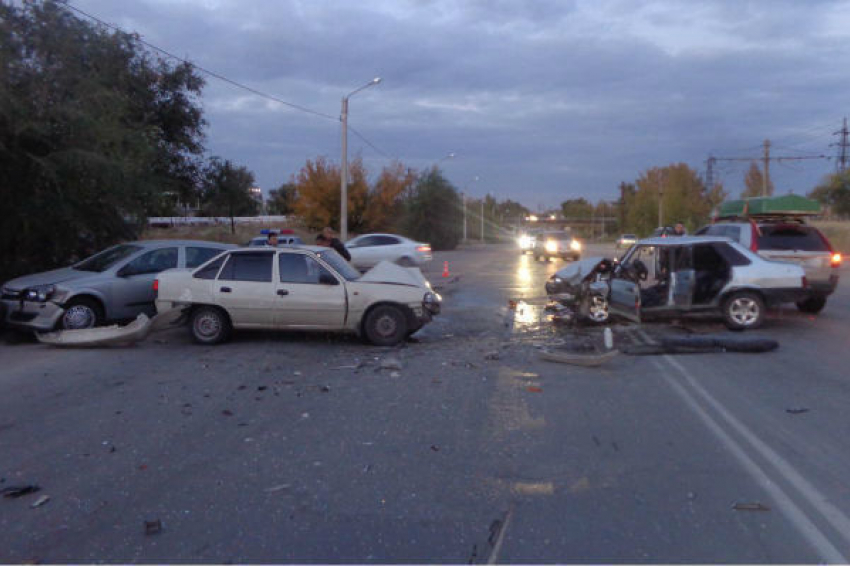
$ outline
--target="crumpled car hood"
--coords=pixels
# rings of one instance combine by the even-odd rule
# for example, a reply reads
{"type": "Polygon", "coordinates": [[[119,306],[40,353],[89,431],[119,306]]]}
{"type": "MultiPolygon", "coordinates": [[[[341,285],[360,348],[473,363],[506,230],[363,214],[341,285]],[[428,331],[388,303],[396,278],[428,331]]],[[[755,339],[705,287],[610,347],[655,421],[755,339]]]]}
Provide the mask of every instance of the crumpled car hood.
{"type": "Polygon", "coordinates": [[[555,277],[559,278],[568,284],[573,285],[577,285],[591,278],[596,273],[598,268],[605,262],[611,262],[607,259],[602,257],[591,257],[572,262],[560,270],[556,272],[555,277]]]}
{"type": "Polygon", "coordinates": [[[40,285],[48,285],[60,283],[67,281],[85,278],[98,274],[91,272],[77,270],[70,268],[61,268],[53,270],[24,276],[6,282],[4,286],[11,289],[20,290],[40,285]]]}
{"type": "Polygon", "coordinates": [[[385,260],[379,263],[359,278],[356,282],[373,283],[386,283],[406,285],[416,287],[420,287],[426,290],[430,290],[430,284],[424,276],[419,268],[406,268],[385,260]]]}

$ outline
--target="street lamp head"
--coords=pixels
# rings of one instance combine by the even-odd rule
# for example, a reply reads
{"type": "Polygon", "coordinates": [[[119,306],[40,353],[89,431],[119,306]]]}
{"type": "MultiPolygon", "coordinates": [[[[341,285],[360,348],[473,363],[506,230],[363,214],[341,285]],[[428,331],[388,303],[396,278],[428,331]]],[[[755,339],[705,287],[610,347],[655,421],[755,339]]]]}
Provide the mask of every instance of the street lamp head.
{"type": "Polygon", "coordinates": [[[381,82],[382,80],[382,78],[380,77],[376,77],[372,79],[372,84],[377,84],[381,82]]]}

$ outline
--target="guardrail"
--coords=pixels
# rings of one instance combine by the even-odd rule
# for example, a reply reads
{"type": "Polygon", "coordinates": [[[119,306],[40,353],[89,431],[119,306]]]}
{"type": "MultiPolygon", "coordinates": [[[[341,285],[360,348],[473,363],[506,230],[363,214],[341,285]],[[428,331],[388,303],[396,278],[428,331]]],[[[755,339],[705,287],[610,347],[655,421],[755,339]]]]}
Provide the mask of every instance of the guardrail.
{"type": "MultiPolygon", "coordinates": [[[[148,225],[154,227],[189,226],[187,225],[197,226],[230,224],[232,218],[228,217],[148,217],[148,225]]],[[[285,215],[277,215],[273,216],[234,217],[232,221],[236,224],[256,224],[283,223],[291,221],[294,217],[285,215]]]]}

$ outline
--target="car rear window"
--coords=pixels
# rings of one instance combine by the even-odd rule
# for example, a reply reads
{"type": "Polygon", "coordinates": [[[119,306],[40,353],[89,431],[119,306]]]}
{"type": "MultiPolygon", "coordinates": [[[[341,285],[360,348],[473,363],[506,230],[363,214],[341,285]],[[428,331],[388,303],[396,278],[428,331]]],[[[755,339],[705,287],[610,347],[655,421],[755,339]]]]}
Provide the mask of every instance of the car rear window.
{"type": "Polygon", "coordinates": [[[214,279],[222,265],[228,256],[223,254],[221,257],[196,272],[193,276],[194,278],[203,279],[214,279]]]}
{"type": "Polygon", "coordinates": [[[143,249],[141,246],[125,244],[113,247],[88,258],[73,266],[74,269],[83,271],[98,272],[102,272],[114,265],[118,262],[143,249]]]}
{"type": "Polygon", "coordinates": [[[758,238],[758,248],[765,250],[827,251],[831,251],[827,241],[822,236],[817,229],[809,226],[787,225],[778,225],[776,226],[760,226],[761,234],[758,238]]]}
{"type": "Polygon", "coordinates": [[[719,255],[723,257],[730,265],[737,266],[743,266],[748,265],[751,263],[750,259],[730,245],[725,243],[715,243],[711,245],[719,255]]]}
{"type": "Polygon", "coordinates": [[[197,267],[224,251],[223,249],[210,247],[200,247],[190,246],[186,248],[186,268],[192,268],[197,267]]]}

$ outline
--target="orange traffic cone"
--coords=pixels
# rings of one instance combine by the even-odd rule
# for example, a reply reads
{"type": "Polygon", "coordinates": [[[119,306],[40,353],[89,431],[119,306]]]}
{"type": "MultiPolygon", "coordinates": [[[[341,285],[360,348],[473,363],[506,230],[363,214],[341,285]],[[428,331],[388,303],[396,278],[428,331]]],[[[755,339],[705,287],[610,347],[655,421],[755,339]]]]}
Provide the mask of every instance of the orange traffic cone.
{"type": "Polygon", "coordinates": [[[444,261],[442,276],[446,278],[450,276],[449,270],[449,266],[448,261],[444,261]]]}

